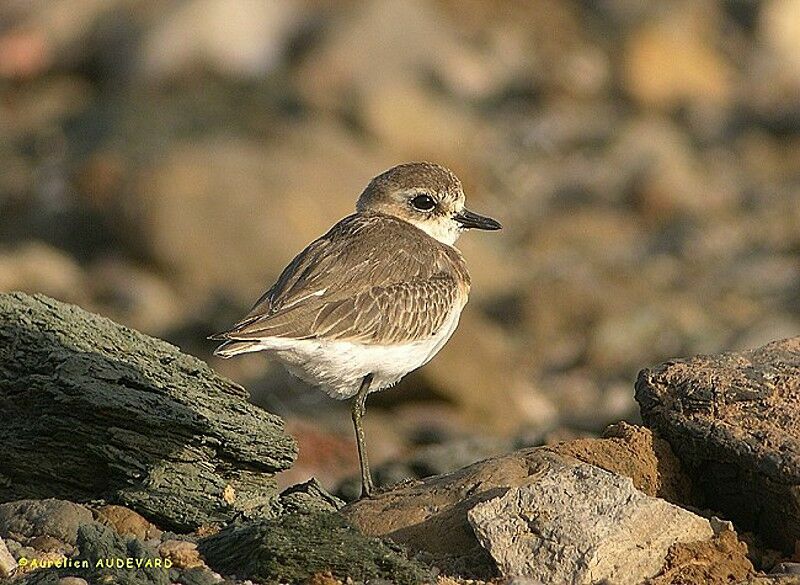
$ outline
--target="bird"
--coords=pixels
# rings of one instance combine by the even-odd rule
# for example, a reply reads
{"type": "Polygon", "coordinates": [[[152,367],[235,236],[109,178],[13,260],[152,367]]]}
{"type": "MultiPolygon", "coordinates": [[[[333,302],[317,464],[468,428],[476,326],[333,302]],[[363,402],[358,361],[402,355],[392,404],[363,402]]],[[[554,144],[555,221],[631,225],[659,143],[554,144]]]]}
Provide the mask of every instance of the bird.
{"type": "Polygon", "coordinates": [[[353,399],[351,410],[361,473],[361,498],[369,497],[375,492],[368,462],[363,424],[368,394],[392,386],[410,372],[428,363],[452,336],[468,298],[471,282],[464,258],[454,244],[461,234],[469,229],[500,230],[500,222],[466,209],[463,185],[453,172],[437,163],[415,162],[397,165],[374,177],[356,200],[356,212],[341,220],[297,255],[242,319],[227,331],[209,337],[222,342],[213,353],[223,359],[250,352],[263,352],[283,364],[290,373],[339,400],[353,399]]]}

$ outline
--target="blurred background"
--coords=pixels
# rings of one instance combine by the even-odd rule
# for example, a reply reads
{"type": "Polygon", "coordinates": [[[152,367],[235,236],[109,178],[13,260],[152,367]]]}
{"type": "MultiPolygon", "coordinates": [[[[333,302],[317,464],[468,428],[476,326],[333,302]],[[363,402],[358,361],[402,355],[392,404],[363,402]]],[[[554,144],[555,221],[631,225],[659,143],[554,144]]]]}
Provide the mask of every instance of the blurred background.
{"type": "Polygon", "coordinates": [[[638,370],[672,357],[748,347],[800,333],[800,0],[651,1],[643,0],[306,0],[4,0],[0,5],[0,290],[44,292],[174,343],[250,389],[254,402],[282,415],[301,446],[299,463],[282,481],[288,484],[315,474],[325,486],[345,493],[357,464],[348,407],[306,387],[257,354],[227,361],[209,357],[214,345],[204,338],[238,319],[300,249],[353,209],[355,199],[371,177],[398,162],[427,159],[449,166],[462,178],[471,208],[502,220],[502,233],[468,233],[458,242],[474,277],[471,300],[454,337],[437,358],[393,389],[371,397],[366,423],[371,455],[384,481],[443,471],[495,452],[598,432],[611,421],[638,419],[632,388],[638,370]]]}

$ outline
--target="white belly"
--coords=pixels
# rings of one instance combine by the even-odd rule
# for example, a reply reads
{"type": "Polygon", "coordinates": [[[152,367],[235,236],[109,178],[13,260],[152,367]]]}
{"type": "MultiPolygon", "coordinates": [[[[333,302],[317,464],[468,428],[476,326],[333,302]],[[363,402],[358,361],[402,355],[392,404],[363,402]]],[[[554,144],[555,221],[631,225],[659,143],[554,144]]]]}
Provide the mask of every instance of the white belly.
{"type": "Polygon", "coordinates": [[[405,375],[430,361],[449,339],[457,327],[462,306],[457,306],[452,312],[436,335],[426,339],[409,343],[390,345],[370,345],[345,341],[307,340],[290,340],[278,338],[269,338],[261,341],[257,349],[265,351],[284,364],[291,373],[310,384],[320,387],[333,398],[348,399],[356,394],[364,377],[369,374],[373,374],[372,392],[388,387],[396,383],[405,375]]]}

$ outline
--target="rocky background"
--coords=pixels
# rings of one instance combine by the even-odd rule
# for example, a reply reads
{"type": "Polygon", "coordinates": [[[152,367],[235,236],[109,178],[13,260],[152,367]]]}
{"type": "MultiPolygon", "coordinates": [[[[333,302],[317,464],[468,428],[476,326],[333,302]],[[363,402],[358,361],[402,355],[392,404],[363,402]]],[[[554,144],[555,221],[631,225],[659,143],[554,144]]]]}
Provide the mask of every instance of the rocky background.
{"type": "Polygon", "coordinates": [[[225,362],[208,357],[214,345],[204,338],[239,318],[297,251],[352,209],[356,197],[371,176],[401,161],[427,159],[451,166],[463,180],[472,207],[501,219],[506,228],[498,234],[469,234],[459,241],[473,275],[473,294],[457,334],[435,360],[397,387],[371,399],[366,422],[372,457],[384,482],[442,472],[514,448],[597,434],[611,421],[640,421],[632,387],[638,370],[673,357],[752,347],[800,332],[800,8],[799,0],[652,1],[370,0],[366,1],[154,0],[7,0],[0,5],[0,289],[46,293],[172,342],[248,388],[255,403],[282,416],[299,445],[299,461],[275,479],[281,488],[313,477],[345,498],[353,494],[350,478],[357,468],[347,407],[305,387],[257,355],[225,362]]]}

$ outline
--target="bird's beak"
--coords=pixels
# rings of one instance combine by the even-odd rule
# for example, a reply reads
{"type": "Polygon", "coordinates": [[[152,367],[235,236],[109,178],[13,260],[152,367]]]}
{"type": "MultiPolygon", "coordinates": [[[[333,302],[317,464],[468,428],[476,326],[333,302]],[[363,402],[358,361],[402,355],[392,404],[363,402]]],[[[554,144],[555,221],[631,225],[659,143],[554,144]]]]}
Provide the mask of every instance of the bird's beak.
{"type": "Polygon", "coordinates": [[[465,208],[454,215],[454,219],[465,229],[498,230],[502,228],[501,224],[497,221],[493,219],[473,212],[465,208]]]}

